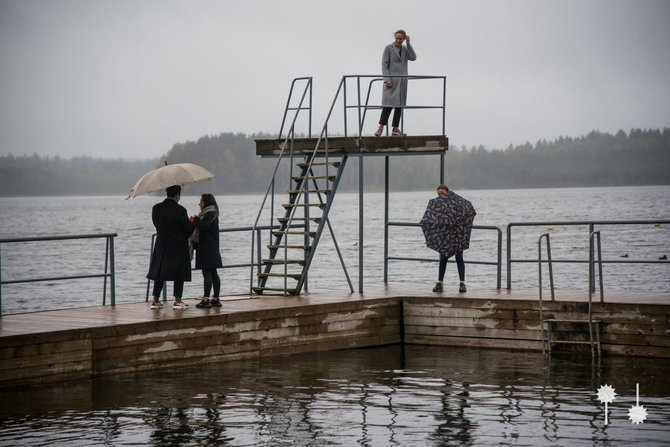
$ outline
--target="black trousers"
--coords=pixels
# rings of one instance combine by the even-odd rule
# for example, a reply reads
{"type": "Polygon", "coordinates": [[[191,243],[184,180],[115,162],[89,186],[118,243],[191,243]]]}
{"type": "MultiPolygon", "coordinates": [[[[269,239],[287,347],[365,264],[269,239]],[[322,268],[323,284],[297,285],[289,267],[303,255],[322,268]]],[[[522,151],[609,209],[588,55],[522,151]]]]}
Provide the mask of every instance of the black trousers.
{"type": "Polygon", "coordinates": [[[220,278],[216,269],[204,269],[203,267],[202,271],[204,280],[204,297],[206,298],[210,296],[210,292],[213,286],[214,292],[213,297],[217,299],[220,295],[220,278]]]}
{"type": "MultiPolygon", "coordinates": [[[[459,277],[460,281],[465,281],[465,264],[463,258],[463,252],[461,251],[455,255],[459,277]]],[[[444,279],[448,258],[440,253],[439,263],[438,280],[441,281],[444,279]]]]}
{"type": "MultiPolygon", "coordinates": [[[[388,119],[391,113],[392,107],[384,107],[382,110],[379,122],[380,125],[388,125],[388,119]]],[[[402,107],[394,107],[394,113],[392,123],[392,127],[399,127],[402,111],[402,107]]]]}
{"type": "MultiPolygon", "coordinates": [[[[153,296],[156,302],[158,300],[164,287],[165,281],[160,281],[156,280],[158,281],[154,281],[153,296]]],[[[174,291],[173,296],[176,298],[181,298],[183,293],[184,281],[174,281],[174,291]]]]}

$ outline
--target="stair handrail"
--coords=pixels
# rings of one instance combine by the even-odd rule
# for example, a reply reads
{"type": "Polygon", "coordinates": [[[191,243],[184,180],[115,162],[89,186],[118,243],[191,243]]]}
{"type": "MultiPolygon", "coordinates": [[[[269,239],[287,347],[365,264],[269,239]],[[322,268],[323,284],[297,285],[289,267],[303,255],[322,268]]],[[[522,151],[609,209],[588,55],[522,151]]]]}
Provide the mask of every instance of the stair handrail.
{"type": "MultiPolygon", "coordinates": [[[[293,79],[287,101],[280,131],[280,139],[285,122],[286,116],[289,110],[295,111],[291,125],[282,146],[270,180],[253,226],[252,231],[251,252],[250,293],[252,293],[253,285],[253,281],[255,238],[255,231],[258,226],[261,216],[269,195],[272,191],[271,206],[271,225],[272,223],[274,208],[274,187],[278,170],[290,140],[291,154],[291,158],[293,158],[293,145],[295,137],[295,124],[299,115],[302,110],[309,109],[309,130],[311,138],[312,81],[312,77],[299,77],[293,79]],[[298,106],[295,108],[289,108],[296,81],[306,81],[298,106]],[[303,103],[309,90],[309,107],[303,107],[303,103]]],[[[290,228],[290,223],[288,223],[286,228],[290,228]]]]}
{"type": "Polygon", "coordinates": [[[539,298],[540,333],[543,350],[546,354],[544,334],[543,300],[542,293],[542,239],[546,239],[546,246],[547,252],[550,284],[551,296],[551,301],[555,301],[553,273],[550,244],[550,237],[549,233],[543,233],[538,239],[538,276],[539,298]]]}
{"type": "MultiPolygon", "coordinates": [[[[324,121],[324,123],[312,153],[309,157],[309,163],[305,171],[308,173],[312,170],[314,161],[319,147],[322,141],[324,141],[325,147],[326,171],[326,176],[328,176],[327,166],[329,153],[328,146],[328,124],[341,91],[347,76],[343,76],[339,84],[329,110],[324,121]]],[[[284,251],[287,252],[288,236],[288,231],[293,221],[297,206],[293,206],[289,213],[284,232],[284,251]]],[[[299,203],[302,196],[308,183],[308,174],[300,183],[294,202],[295,204],[299,203]]],[[[287,274],[288,266],[286,262],[284,265],[284,294],[287,290],[287,274]]],[[[318,244],[317,240],[311,248],[310,252],[313,252],[318,244]]],[[[306,221],[306,231],[309,231],[309,221],[306,221]]]]}

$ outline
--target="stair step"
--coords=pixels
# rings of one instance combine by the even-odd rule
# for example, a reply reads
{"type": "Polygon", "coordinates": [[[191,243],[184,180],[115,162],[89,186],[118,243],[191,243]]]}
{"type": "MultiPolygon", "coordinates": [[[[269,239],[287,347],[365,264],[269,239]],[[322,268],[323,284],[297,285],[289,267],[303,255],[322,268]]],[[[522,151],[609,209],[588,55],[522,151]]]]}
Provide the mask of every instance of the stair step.
{"type": "Polygon", "coordinates": [[[305,264],[305,260],[301,260],[291,259],[287,260],[281,259],[263,259],[262,262],[264,264],[296,264],[303,265],[305,264]]]}
{"type": "MultiPolygon", "coordinates": [[[[316,193],[327,194],[331,192],[331,190],[325,189],[321,189],[315,190],[307,189],[302,191],[304,192],[302,193],[316,193]]],[[[301,191],[297,190],[288,190],[287,193],[290,194],[297,194],[301,191]]]]}
{"type": "Polygon", "coordinates": [[[299,182],[305,179],[310,180],[320,180],[327,179],[331,181],[335,179],[336,176],[329,176],[321,175],[319,176],[296,176],[292,177],[294,181],[299,182]]]}
{"type": "Polygon", "coordinates": [[[286,289],[286,290],[282,288],[262,287],[252,287],[253,291],[259,294],[261,294],[265,291],[271,291],[280,292],[292,295],[295,295],[296,291],[295,289],[286,289]]]}
{"type": "Polygon", "coordinates": [[[283,245],[281,244],[277,245],[271,244],[273,245],[267,245],[267,248],[272,249],[282,249],[280,248],[294,249],[309,250],[311,246],[307,245],[283,245]]]}
{"type": "MultiPolygon", "coordinates": [[[[292,220],[295,221],[304,221],[309,220],[314,222],[318,222],[322,220],[322,218],[320,217],[312,217],[308,218],[302,217],[293,217],[292,220]]],[[[292,219],[286,217],[281,217],[277,218],[277,222],[283,223],[287,222],[292,219]]]]}
{"type": "MultiPolygon", "coordinates": [[[[335,148],[329,147],[328,150],[329,153],[341,153],[345,152],[344,149],[340,148],[335,148]]],[[[303,149],[299,152],[306,154],[312,154],[315,152],[314,149],[303,149]]],[[[325,149],[319,149],[316,154],[323,154],[325,153],[325,149]]]]}
{"type": "Polygon", "coordinates": [[[298,204],[294,204],[288,203],[290,204],[283,204],[282,206],[287,209],[289,208],[298,207],[318,207],[322,209],[326,207],[326,203],[318,203],[302,204],[304,203],[298,204]]]}
{"type": "MultiPolygon", "coordinates": [[[[329,163],[323,162],[316,162],[312,163],[312,166],[325,166],[326,164],[338,167],[340,166],[341,162],[337,161],[335,162],[327,162],[329,163]]],[[[302,163],[298,163],[297,166],[302,168],[306,168],[309,167],[310,163],[309,162],[306,162],[302,163]]]]}
{"type": "MultiPolygon", "coordinates": [[[[312,231],[308,232],[302,231],[289,231],[285,234],[293,235],[309,235],[310,237],[314,237],[316,236],[316,232],[312,231]]],[[[275,236],[281,236],[285,235],[284,231],[274,231],[271,233],[275,236]]]]}
{"type": "MultiPolygon", "coordinates": [[[[560,344],[581,345],[588,345],[592,344],[590,341],[579,341],[559,340],[552,340],[548,343],[555,344],[560,344]]],[[[594,341],[593,343],[595,345],[598,343],[594,341]]]]}
{"type": "Polygon", "coordinates": [[[294,273],[289,273],[285,275],[282,273],[258,273],[257,276],[260,277],[278,277],[282,278],[286,276],[293,279],[299,279],[303,275],[294,273]]]}

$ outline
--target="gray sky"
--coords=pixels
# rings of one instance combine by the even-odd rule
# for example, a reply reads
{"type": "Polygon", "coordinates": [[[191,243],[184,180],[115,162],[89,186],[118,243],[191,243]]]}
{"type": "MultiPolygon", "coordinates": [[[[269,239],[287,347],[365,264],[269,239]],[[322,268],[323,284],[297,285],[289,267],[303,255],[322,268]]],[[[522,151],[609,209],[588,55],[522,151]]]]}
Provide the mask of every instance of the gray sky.
{"type": "MultiPolygon", "coordinates": [[[[214,1],[206,0],[0,0],[0,154],[149,158],[165,154],[173,144],[223,132],[278,132],[291,80],[299,76],[314,76],[314,129],[320,129],[342,74],[380,74],[381,51],[398,27],[407,30],[419,58],[410,64],[410,75],[447,75],[447,103],[446,132],[452,144],[493,148],[566,136],[580,136],[594,129],[614,133],[620,129],[670,127],[670,2],[643,0],[517,0],[353,1],[281,0],[214,1]]],[[[440,117],[433,111],[406,114],[406,131],[411,134],[441,133],[440,117]]],[[[442,94],[438,84],[410,84],[408,103],[425,105],[442,94]]],[[[365,127],[372,134],[379,112],[373,111],[365,127]]]]}

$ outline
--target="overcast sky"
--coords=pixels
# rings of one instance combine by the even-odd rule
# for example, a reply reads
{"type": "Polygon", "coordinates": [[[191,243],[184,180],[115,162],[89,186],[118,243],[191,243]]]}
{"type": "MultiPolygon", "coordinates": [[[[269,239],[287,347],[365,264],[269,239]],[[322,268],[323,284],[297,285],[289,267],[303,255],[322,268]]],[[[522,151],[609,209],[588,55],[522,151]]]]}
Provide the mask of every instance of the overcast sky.
{"type": "MultiPolygon", "coordinates": [[[[581,136],[592,130],[614,133],[621,129],[670,127],[670,2],[661,0],[557,0],[362,1],[274,0],[217,1],[203,0],[0,0],[0,154],[84,155],[107,158],[155,158],[167,152],[174,144],[224,132],[278,132],[291,79],[301,76],[314,76],[314,128],[319,130],[342,74],[379,74],[382,50],[398,27],[406,30],[419,57],[409,65],[410,74],[447,76],[446,132],[452,144],[498,148],[562,136],[581,136]]],[[[441,133],[439,115],[408,111],[405,130],[410,133],[441,133]]],[[[440,100],[441,88],[436,84],[421,87],[411,83],[408,102],[440,100]]],[[[366,133],[374,132],[377,110],[367,120],[366,133]]]]}

